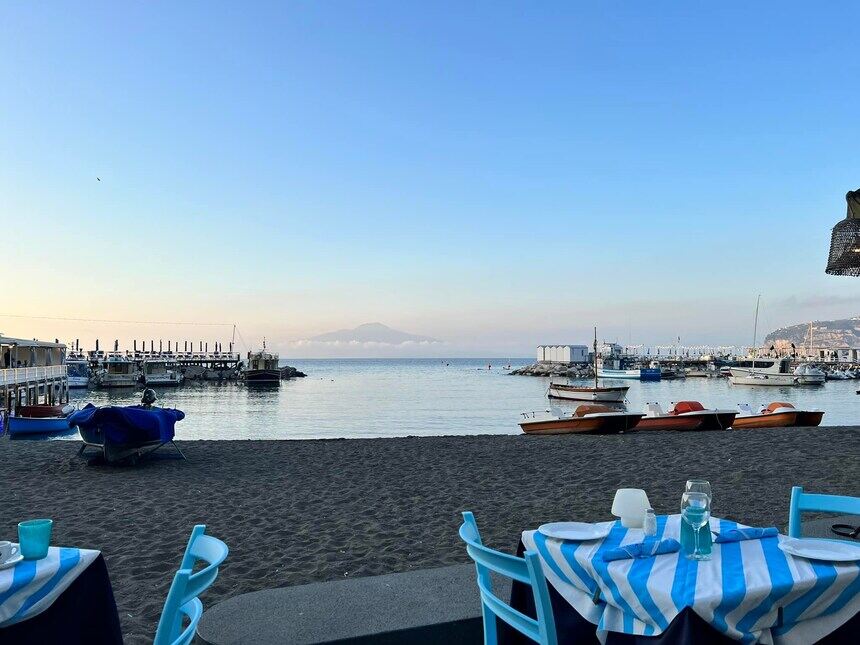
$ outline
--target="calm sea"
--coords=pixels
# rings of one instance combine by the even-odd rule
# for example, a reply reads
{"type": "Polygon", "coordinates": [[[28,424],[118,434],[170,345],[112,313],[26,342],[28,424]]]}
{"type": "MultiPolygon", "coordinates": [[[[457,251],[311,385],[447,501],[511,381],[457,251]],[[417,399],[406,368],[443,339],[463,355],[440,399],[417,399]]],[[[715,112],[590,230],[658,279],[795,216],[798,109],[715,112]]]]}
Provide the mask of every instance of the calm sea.
{"type": "MultiPolygon", "coordinates": [[[[547,408],[546,394],[547,378],[508,375],[506,366],[516,367],[531,363],[532,359],[413,359],[291,360],[287,362],[308,374],[306,378],[281,382],[279,386],[250,387],[238,384],[190,383],[177,388],[158,388],[159,404],[182,409],[188,416],[177,425],[177,439],[294,439],[497,433],[520,433],[517,421],[521,412],[547,408]]],[[[726,379],[689,378],[685,380],[648,383],[629,381],[628,409],[639,410],[646,401],[657,401],[667,407],[670,401],[696,399],[708,407],[732,408],[741,401],[756,404],[780,400],[790,401],[798,407],[815,407],[826,410],[825,425],[858,424],[860,397],[856,393],[860,381],[835,381],[816,387],[762,388],[731,386],[726,379]]],[[[122,390],[73,390],[73,402],[122,405],[138,403],[142,388],[122,390]]],[[[575,403],[558,403],[562,407],[573,410],[575,403]]]]}

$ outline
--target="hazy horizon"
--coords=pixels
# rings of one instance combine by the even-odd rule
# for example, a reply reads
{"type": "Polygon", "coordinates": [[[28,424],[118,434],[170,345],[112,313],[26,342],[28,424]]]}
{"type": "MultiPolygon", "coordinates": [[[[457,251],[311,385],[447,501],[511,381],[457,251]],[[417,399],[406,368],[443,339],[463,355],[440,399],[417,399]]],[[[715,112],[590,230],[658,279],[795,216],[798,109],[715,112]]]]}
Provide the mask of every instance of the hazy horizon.
{"type": "Polygon", "coordinates": [[[758,3],[593,5],[493,3],[344,3],[10,3],[1,8],[5,37],[0,40],[0,121],[0,237],[6,275],[0,301],[0,334],[112,345],[113,339],[229,341],[234,322],[248,347],[258,347],[264,339],[285,358],[341,356],[531,356],[537,344],[589,344],[594,324],[604,340],[643,344],[750,345],[756,294],[763,294],[758,338],[779,326],[860,315],[860,281],[824,274],[831,227],[845,215],[844,194],[860,185],[856,148],[859,58],[844,28],[860,18],[857,4],[758,3]],[[315,336],[376,321],[441,343],[428,346],[320,345],[315,336]]]}

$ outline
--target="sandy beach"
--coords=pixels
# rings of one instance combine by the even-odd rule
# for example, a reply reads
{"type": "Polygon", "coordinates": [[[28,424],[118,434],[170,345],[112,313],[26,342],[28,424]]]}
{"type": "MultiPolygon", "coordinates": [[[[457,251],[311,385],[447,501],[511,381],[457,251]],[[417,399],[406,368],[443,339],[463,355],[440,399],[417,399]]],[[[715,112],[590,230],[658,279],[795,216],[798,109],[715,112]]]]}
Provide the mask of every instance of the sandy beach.
{"type": "Polygon", "coordinates": [[[551,520],[574,519],[592,521],[608,519],[613,492],[624,485],[645,488],[658,513],[676,512],[687,477],[709,478],[715,491],[714,514],[754,525],[786,525],[790,487],[798,484],[817,492],[860,495],[860,427],[694,433],[644,433],[615,436],[486,436],[306,441],[213,441],[181,442],[189,461],[155,459],[136,468],[92,467],[76,456],[77,442],[0,441],[0,480],[6,493],[0,512],[3,539],[16,539],[16,522],[31,517],[52,517],[55,522],[54,544],[101,549],[107,561],[127,643],[151,642],[164,598],[192,525],[202,522],[232,550],[216,584],[202,599],[207,607],[229,596],[265,588],[439,566],[467,561],[456,534],[461,509],[474,510],[487,542],[498,548],[514,550],[521,531],[551,520]]]}

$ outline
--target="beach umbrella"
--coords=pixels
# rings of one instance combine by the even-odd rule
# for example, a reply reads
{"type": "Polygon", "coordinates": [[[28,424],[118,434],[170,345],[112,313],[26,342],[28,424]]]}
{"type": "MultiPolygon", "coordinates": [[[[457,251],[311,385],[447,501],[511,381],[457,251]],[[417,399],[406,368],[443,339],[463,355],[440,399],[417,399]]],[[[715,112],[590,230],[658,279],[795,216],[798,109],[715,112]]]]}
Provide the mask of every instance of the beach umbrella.
{"type": "Polygon", "coordinates": [[[846,194],[847,208],[847,214],[845,219],[835,225],[832,231],[831,244],[826,273],[833,275],[860,276],[860,188],[856,191],[850,191],[846,194]]]}

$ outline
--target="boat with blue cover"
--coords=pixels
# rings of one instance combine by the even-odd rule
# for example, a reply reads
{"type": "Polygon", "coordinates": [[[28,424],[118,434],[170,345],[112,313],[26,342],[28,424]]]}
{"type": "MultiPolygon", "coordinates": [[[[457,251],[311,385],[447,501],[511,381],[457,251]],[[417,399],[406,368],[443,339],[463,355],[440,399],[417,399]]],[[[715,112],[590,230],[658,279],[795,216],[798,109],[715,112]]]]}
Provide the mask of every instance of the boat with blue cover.
{"type": "Polygon", "coordinates": [[[156,397],[154,391],[148,388],[144,392],[141,406],[109,406],[99,407],[89,404],[79,411],[72,414],[69,420],[70,425],[78,428],[83,442],[79,454],[83,454],[87,448],[97,448],[107,463],[128,462],[134,463],[143,456],[154,451],[168,443],[172,444],[184,459],[184,456],[174,442],[176,422],[184,419],[185,415],[181,410],[153,407],[156,397]]]}

